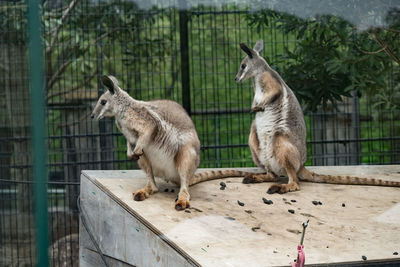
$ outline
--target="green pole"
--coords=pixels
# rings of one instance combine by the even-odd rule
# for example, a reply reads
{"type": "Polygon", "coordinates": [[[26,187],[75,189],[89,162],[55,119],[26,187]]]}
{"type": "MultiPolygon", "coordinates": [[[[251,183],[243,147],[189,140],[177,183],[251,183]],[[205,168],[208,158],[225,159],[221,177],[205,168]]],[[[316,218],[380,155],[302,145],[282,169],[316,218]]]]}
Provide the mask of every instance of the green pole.
{"type": "Polygon", "coordinates": [[[45,110],[44,95],[43,62],[43,52],[41,42],[41,37],[40,4],[38,0],[28,0],[28,17],[29,51],[29,72],[31,95],[30,99],[31,115],[32,156],[33,162],[34,196],[36,235],[37,266],[43,267],[47,267],[49,263],[48,258],[48,232],[47,209],[47,173],[46,164],[47,160],[45,134],[45,110]]]}

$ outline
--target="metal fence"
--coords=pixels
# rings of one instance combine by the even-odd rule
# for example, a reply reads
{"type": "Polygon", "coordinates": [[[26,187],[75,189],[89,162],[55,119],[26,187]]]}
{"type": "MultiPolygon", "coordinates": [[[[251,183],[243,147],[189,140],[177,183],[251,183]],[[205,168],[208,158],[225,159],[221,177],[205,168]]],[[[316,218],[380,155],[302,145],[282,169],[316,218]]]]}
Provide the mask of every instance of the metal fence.
{"type": "MultiPolygon", "coordinates": [[[[252,12],[250,7],[228,4],[203,5],[184,1],[161,1],[157,4],[131,1],[89,1],[85,0],[59,1],[44,1],[42,11],[45,73],[48,164],[49,248],[50,264],[57,266],[64,262],[70,267],[78,264],[78,215],[76,201],[79,194],[79,180],[81,169],[136,169],[136,164],[126,158],[126,142],[111,120],[92,121],[88,116],[100,93],[104,90],[98,79],[105,74],[112,74],[118,78],[121,86],[133,97],[143,100],[162,98],[172,99],[181,103],[192,117],[202,144],[201,167],[239,167],[254,166],[247,143],[251,121],[254,115],[250,113],[253,91],[250,82],[238,86],[234,80],[240,61],[244,56],[238,45],[241,41],[251,45],[260,38],[264,39],[265,45],[264,57],[279,70],[282,66],[282,56],[286,50],[294,50],[296,43],[293,35],[280,29],[278,20],[260,29],[248,22],[248,16],[252,12]]],[[[28,65],[27,10],[26,1],[0,1],[0,133],[0,266],[30,266],[36,263],[33,211],[31,138],[30,127],[36,122],[30,120],[28,65]]],[[[308,164],[319,165],[379,164],[400,163],[400,126],[399,109],[383,105],[374,105],[377,101],[376,95],[354,95],[338,103],[338,109],[322,109],[306,115],[308,131],[308,164]]],[[[388,78],[388,91],[398,91],[398,65],[393,64],[392,76],[388,78]]]]}

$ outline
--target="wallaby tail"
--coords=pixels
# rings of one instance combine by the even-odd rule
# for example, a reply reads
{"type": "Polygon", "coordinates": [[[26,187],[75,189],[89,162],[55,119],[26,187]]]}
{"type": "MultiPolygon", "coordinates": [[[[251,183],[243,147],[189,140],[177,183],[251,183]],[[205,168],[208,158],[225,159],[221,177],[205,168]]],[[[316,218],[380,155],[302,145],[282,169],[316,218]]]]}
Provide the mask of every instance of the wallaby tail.
{"type": "Polygon", "coordinates": [[[396,187],[400,187],[400,182],[383,180],[382,179],[368,178],[363,178],[352,176],[347,176],[325,175],[317,174],[308,170],[304,166],[299,172],[299,180],[304,181],[318,183],[338,184],[355,185],[364,185],[379,186],[396,187]]]}
{"type": "Polygon", "coordinates": [[[250,174],[254,174],[253,172],[249,172],[237,170],[225,169],[227,170],[211,170],[200,172],[195,174],[191,181],[190,185],[194,185],[201,182],[218,179],[232,177],[243,177],[250,174]]]}

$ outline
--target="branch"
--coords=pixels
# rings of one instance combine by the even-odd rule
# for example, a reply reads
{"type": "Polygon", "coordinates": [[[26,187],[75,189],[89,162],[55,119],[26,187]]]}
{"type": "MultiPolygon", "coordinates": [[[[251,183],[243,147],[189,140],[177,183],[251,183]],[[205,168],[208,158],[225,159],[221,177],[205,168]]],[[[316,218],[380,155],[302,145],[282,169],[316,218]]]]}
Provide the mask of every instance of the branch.
{"type": "Polygon", "coordinates": [[[47,84],[47,88],[50,89],[59,77],[58,77],[72,62],[72,60],[70,59],[62,64],[58,70],[53,74],[51,78],[47,84]]]}
{"type": "Polygon", "coordinates": [[[72,92],[78,90],[84,86],[92,80],[96,75],[97,74],[93,74],[88,77],[80,84],[76,86],[71,87],[66,89],[65,90],[50,94],[47,95],[47,101],[52,98],[63,94],[66,92],[72,92]]]}
{"type": "MultiPolygon", "coordinates": [[[[70,58],[69,60],[63,63],[51,77],[47,85],[48,90],[53,86],[55,82],[59,79],[59,75],[72,63],[72,60],[70,58]]],[[[95,45],[95,44],[109,35],[120,30],[121,29],[115,29],[113,30],[105,33],[100,36],[93,41],[93,43],[87,45],[81,52],[84,53],[88,51],[91,45],[95,45]]],[[[52,73],[51,70],[48,70],[48,73],[52,73]]]]}
{"type": "MultiPolygon", "coordinates": [[[[107,32],[103,34],[94,40],[92,44],[93,45],[95,44],[109,35],[116,32],[120,31],[122,29],[114,29],[114,30],[107,32]]],[[[88,50],[90,46],[89,44],[85,49],[84,51],[88,50]]]]}
{"type": "Polygon", "coordinates": [[[68,17],[71,11],[75,6],[77,4],[78,0],[73,0],[63,14],[61,18],[61,20],[60,24],[57,25],[52,35],[50,43],[46,50],[46,55],[49,55],[52,51],[54,47],[58,34],[64,22],[68,17]]]}
{"type": "Polygon", "coordinates": [[[367,51],[362,49],[358,46],[356,44],[357,49],[363,53],[372,55],[373,54],[377,54],[381,52],[385,49],[386,49],[386,46],[381,48],[381,49],[374,51],[367,51]]]}
{"type": "Polygon", "coordinates": [[[84,115],[79,118],[78,121],[67,123],[61,124],[61,123],[56,126],[55,131],[56,131],[60,128],[71,126],[81,123],[84,119],[86,119],[91,113],[90,109],[89,112],[88,112],[84,115]]]}
{"type": "Polygon", "coordinates": [[[373,29],[370,31],[372,31],[376,39],[376,40],[383,49],[388,56],[390,57],[399,64],[400,64],[400,58],[395,55],[392,49],[390,49],[387,45],[380,37],[377,32],[373,29]]]}
{"type": "Polygon", "coordinates": [[[400,30],[395,29],[391,28],[387,28],[386,30],[397,33],[400,33],[400,30]]]}

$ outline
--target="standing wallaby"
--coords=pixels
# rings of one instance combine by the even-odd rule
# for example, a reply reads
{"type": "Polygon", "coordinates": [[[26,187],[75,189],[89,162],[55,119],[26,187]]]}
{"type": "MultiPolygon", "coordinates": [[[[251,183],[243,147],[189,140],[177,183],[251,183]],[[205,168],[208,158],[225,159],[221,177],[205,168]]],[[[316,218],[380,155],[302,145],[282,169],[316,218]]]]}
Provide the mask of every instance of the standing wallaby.
{"type": "Polygon", "coordinates": [[[235,79],[239,84],[249,78],[253,78],[254,98],[251,109],[256,114],[250,130],[249,143],[254,163],[267,172],[263,174],[247,174],[242,183],[253,183],[269,181],[277,181],[278,176],[285,176],[289,177],[288,184],[274,184],[269,188],[268,193],[284,193],[300,189],[298,178],[304,181],[340,184],[367,185],[374,185],[400,187],[400,182],[386,181],[375,179],[341,176],[321,175],[308,171],[304,166],[306,159],[306,127],[303,113],[300,104],[292,91],[276,71],[272,69],[260,54],[263,48],[263,41],[259,40],[252,49],[241,43],[240,47],[247,55],[241,63],[235,79]]]}
{"type": "Polygon", "coordinates": [[[141,201],[158,191],[154,177],[156,176],[180,185],[180,191],[174,207],[178,210],[182,210],[190,206],[188,186],[204,181],[227,177],[242,177],[250,173],[232,170],[208,171],[195,174],[200,161],[200,143],[193,122],[182,107],[178,103],[168,100],[156,100],[147,102],[136,100],[118,86],[118,82],[114,76],[102,76],[101,81],[108,90],[101,95],[90,117],[99,120],[105,117],[115,117],[116,124],[127,140],[127,156],[134,160],[138,160],[138,165],[146,174],[148,181],[146,186],[133,194],[134,200],[141,201]]]}

